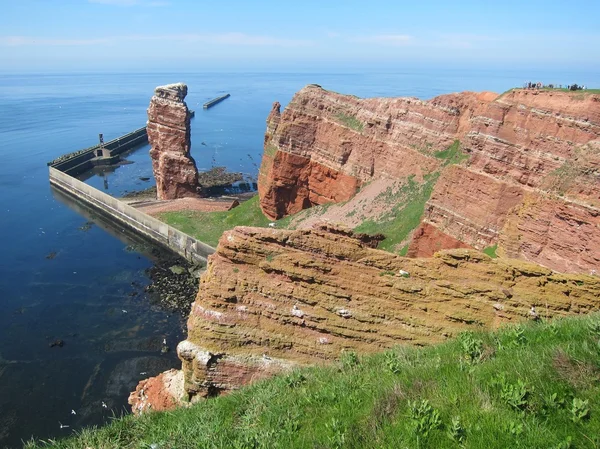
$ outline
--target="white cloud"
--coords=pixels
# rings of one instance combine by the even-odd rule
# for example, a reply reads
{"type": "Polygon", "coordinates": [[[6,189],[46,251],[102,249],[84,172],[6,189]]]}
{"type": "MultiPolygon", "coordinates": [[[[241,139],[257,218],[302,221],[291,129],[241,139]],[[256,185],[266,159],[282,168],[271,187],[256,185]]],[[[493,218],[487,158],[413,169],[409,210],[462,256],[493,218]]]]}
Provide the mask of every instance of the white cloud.
{"type": "Polygon", "coordinates": [[[500,42],[504,40],[494,36],[470,34],[447,34],[439,36],[439,40],[433,42],[433,45],[437,47],[461,49],[471,49],[473,48],[489,46],[490,43],[500,42]]]}
{"type": "Polygon", "coordinates": [[[414,37],[409,35],[403,34],[379,34],[381,35],[363,36],[355,37],[350,40],[354,42],[367,43],[396,46],[403,46],[411,44],[414,42],[414,37]]]}
{"type": "Polygon", "coordinates": [[[124,7],[135,6],[145,6],[154,7],[167,6],[171,3],[167,1],[153,0],[88,0],[89,3],[92,3],[108,5],[124,7]]]}
{"type": "Polygon", "coordinates": [[[25,36],[0,36],[0,46],[9,46],[13,47],[18,46],[83,46],[90,45],[105,44],[110,42],[109,38],[91,39],[73,39],[41,38],[25,36]]]}
{"type": "Polygon", "coordinates": [[[131,35],[107,37],[90,39],[75,39],[22,36],[0,36],[0,46],[77,46],[107,44],[118,44],[128,42],[151,41],[158,41],[188,43],[202,43],[232,46],[279,47],[305,47],[314,45],[313,41],[308,40],[281,38],[269,36],[252,35],[236,32],[228,33],[198,34],[148,35],[131,35]]]}

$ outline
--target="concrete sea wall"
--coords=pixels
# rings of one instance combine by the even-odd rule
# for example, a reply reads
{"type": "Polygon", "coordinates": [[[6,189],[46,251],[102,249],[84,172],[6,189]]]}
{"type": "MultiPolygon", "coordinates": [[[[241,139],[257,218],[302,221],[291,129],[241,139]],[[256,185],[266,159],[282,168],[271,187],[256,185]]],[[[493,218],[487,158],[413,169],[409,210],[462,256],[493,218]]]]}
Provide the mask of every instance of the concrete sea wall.
{"type": "Polygon", "coordinates": [[[115,220],[131,228],[147,238],[172,250],[186,259],[193,262],[206,262],[207,257],[214,252],[214,248],[164,223],[105,193],[98,190],[50,165],[49,170],[50,183],[55,186],[91,206],[115,220]]]}
{"type": "Polygon", "coordinates": [[[102,145],[99,144],[79,151],[61,156],[47,164],[65,173],[75,176],[92,168],[100,162],[97,159],[97,151],[103,148],[108,151],[111,157],[117,156],[140,145],[146,144],[148,141],[146,127],[142,127],[132,132],[107,142],[102,145]]]}

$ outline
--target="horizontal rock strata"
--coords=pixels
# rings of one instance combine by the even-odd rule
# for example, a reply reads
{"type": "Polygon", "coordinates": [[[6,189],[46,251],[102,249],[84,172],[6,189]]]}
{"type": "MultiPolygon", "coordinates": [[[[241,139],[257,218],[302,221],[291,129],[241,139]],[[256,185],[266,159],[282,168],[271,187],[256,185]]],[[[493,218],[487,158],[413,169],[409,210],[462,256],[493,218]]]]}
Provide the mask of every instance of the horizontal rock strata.
{"type": "Polygon", "coordinates": [[[157,199],[164,200],[198,196],[199,192],[197,165],[190,154],[191,143],[190,138],[190,113],[184,100],[187,93],[187,86],[183,83],[161,86],[156,88],[148,109],[148,118],[147,127],[148,139],[151,146],[150,154],[157,187],[157,199]]]}
{"type": "Polygon", "coordinates": [[[178,353],[183,363],[183,389],[175,395],[188,401],[222,393],[297,365],[317,364],[338,358],[343,350],[355,350],[362,353],[378,351],[400,344],[425,345],[442,341],[468,329],[494,328],[503,324],[538,318],[549,318],[592,311],[600,309],[600,279],[596,276],[559,274],[541,266],[518,260],[492,259],[475,250],[457,249],[436,254],[434,258],[407,258],[374,249],[375,240],[340,229],[321,226],[317,229],[293,231],[239,227],[224,234],[201,280],[201,286],[188,320],[188,338],[178,346],[178,353]]]}
{"type": "Polygon", "coordinates": [[[277,103],[268,118],[263,160],[259,176],[259,192],[263,212],[273,220],[317,204],[344,201],[350,198],[363,183],[376,179],[400,179],[414,176],[417,180],[434,170],[441,173],[425,212],[422,226],[415,234],[408,253],[416,256],[430,256],[439,248],[465,246],[481,249],[499,244],[498,252],[509,257],[526,259],[557,270],[588,273],[597,268],[600,254],[596,236],[600,227],[600,95],[580,93],[515,89],[502,95],[466,92],[440,96],[428,101],[411,98],[386,98],[364,99],[330,92],[311,84],[298,92],[282,113],[277,103]],[[448,166],[441,153],[459,140],[465,160],[457,166],[448,166]],[[530,202],[542,204],[547,208],[536,215],[530,202]],[[551,222],[553,237],[543,234],[551,222]],[[582,249],[583,254],[575,254],[575,247],[582,249]],[[583,242],[573,247],[570,242],[583,242]]]}

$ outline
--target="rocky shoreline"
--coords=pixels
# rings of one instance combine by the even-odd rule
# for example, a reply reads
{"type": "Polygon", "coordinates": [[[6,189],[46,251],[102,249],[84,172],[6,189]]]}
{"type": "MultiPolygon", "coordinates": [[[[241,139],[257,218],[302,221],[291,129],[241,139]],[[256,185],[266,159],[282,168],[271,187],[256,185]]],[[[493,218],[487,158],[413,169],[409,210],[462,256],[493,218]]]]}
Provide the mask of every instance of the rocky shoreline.
{"type": "MultiPolygon", "coordinates": [[[[153,261],[153,265],[145,270],[151,282],[142,289],[148,296],[151,303],[169,312],[181,314],[183,322],[187,319],[191,306],[196,296],[200,277],[205,269],[204,265],[191,263],[181,257],[174,254],[169,251],[152,247],[149,255],[153,261]]],[[[140,251],[139,246],[129,246],[128,251],[140,251]]],[[[148,252],[144,247],[141,252],[148,252]]],[[[131,295],[138,295],[135,291],[131,295]]]]}

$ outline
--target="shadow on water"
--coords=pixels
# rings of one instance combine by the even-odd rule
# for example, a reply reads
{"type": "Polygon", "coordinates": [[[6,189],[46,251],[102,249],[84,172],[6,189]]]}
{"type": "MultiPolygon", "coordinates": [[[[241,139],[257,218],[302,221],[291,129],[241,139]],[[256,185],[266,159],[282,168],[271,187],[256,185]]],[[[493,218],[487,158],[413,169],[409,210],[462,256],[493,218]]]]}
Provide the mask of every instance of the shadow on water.
{"type": "Polygon", "coordinates": [[[161,248],[157,248],[154,244],[140,236],[139,234],[126,226],[122,226],[106,217],[106,215],[86,205],[74,197],[51,185],[50,187],[52,195],[58,201],[88,220],[86,225],[94,224],[112,236],[118,239],[130,248],[154,261],[163,256],[173,256],[167,249],[161,248]]]}

